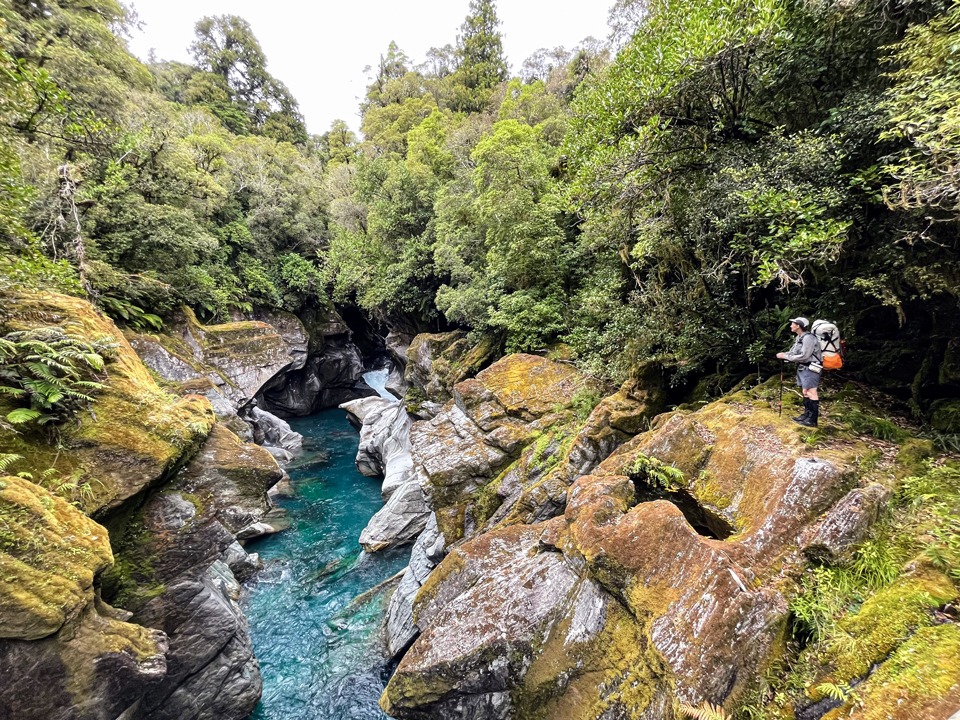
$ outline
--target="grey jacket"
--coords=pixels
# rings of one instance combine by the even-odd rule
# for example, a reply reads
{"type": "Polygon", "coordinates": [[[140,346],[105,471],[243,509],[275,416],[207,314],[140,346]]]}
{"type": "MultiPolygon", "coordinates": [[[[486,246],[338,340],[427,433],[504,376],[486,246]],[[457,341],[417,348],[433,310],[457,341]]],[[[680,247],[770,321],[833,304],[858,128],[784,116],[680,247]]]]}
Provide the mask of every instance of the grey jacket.
{"type": "Polygon", "coordinates": [[[798,337],[795,343],[792,347],[786,354],[786,361],[792,362],[802,365],[807,365],[813,361],[822,362],[822,353],[819,340],[813,333],[807,332],[798,337]]]}

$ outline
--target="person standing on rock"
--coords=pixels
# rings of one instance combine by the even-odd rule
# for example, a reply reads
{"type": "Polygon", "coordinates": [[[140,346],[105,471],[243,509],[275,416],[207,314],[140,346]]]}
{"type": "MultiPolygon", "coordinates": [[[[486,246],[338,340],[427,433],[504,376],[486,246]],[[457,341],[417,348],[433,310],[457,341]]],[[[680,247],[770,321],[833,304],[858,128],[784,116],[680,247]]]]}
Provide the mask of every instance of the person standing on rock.
{"type": "Polygon", "coordinates": [[[803,393],[805,411],[793,420],[806,427],[817,427],[819,414],[818,386],[822,369],[822,353],[820,343],[814,334],[809,331],[810,323],[807,318],[799,317],[790,320],[790,329],[797,337],[796,341],[789,351],[778,353],[776,358],[797,364],[797,381],[803,393]]]}

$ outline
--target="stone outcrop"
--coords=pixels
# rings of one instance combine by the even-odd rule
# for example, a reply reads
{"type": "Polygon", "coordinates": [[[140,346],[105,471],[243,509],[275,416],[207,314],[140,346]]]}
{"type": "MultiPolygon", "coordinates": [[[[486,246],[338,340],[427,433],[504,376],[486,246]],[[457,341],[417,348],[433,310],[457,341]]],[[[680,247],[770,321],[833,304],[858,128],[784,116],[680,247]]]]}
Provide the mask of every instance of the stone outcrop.
{"type": "Polygon", "coordinates": [[[167,638],[161,632],[126,622],[130,614],[115,610],[98,599],[94,578],[113,561],[107,530],[62,499],[22,478],[4,477],[0,479],[0,675],[0,717],[36,720],[118,717],[137,703],[146,689],[158,683],[166,673],[167,638]]]}
{"type": "Polygon", "coordinates": [[[626,383],[620,392],[601,402],[581,425],[572,404],[576,395],[588,389],[583,378],[571,366],[530,355],[512,355],[497,362],[474,378],[455,385],[452,398],[432,420],[415,423],[410,432],[415,471],[428,496],[432,515],[426,530],[415,544],[410,565],[390,602],[387,642],[392,654],[400,652],[416,636],[417,628],[412,619],[412,600],[449,545],[492,527],[547,519],[563,512],[567,487],[575,478],[593,468],[606,453],[625,441],[661,407],[662,383],[651,369],[650,390],[641,390],[640,379],[626,383]]]}
{"type": "Polygon", "coordinates": [[[495,358],[498,348],[493,340],[485,339],[476,344],[470,344],[465,333],[457,331],[445,333],[416,335],[402,354],[405,363],[404,380],[427,399],[443,401],[450,398],[455,384],[476,374],[495,358]]]}
{"type": "Polygon", "coordinates": [[[351,331],[332,307],[318,319],[310,323],[311,346],[309,359],[303,366],[276,378],[262,389],[257,397],[260,408],[282,417],[306,416],[327,408],[335,407],[344,402],[376,393],[363,382],[362,375],[364,371],[363,360],[359,349],[353,341],[351,331]]]}
{"type": "Polygon", "coordinates": [[[360,542],[366,551],[374,552],[413,541],[423,530],[430,514],[417,478],[413,471],[409,437],[410,419],[402,403],[378,397],[371,397],[352,401],[342,405],[361,425],[360,440],[356,462],[359,472],[370,477],[383,477],[382,492],[385,504],[371,519],[361,534],[360,542]]]}
{"type": "Polygon", "coordinates": [[[163,335],[131,335],[132,343],[147,365],[165,379],[173,382],[198,384],[205,380],[211,385],[206,392],[216,394],[225,399],[235,411],[255,397],[265,384],[279,374],[300,369],[306,364],[308,337],[302,323],[290,314],[274,313],[257,320],[241,321],[210,325],[201,324],[189,308],[183,308],[181,319],[170,324],[168,332],[163,335]]]}
{"type": "MultiPolygon", "coordinates": [[[[658,418],[652,429],[624,442],[597,466],[593,460],[605,451],[603,436],[611,427],[624,435],[614,445],[645,425],[640,400],[622,416],[617,414],[630,389],[624,388],[616,399],[596,407],[593,430],[581,427],[570,444],[541,449],[559,456],[565,473],[590,472],[574,479],[557,518],[512,522],[508,515],[465,542],[455,542],[444,560],[423,579],[427,556],[444,530],[444,518],[420,547],[415,577],[413,560],[396,593],[416,594],[409,615],[401,603],[390,605],[391,651],[400,652],[411,642],[380,703],[397,718],[644,718],[673,718],[673,701],[730,703],[746,692],[780,650],[788,613],[788,594],[792,579],[818,553],[841,554],[861,538],[887,496],[879,486],[857,487],[855,459],[864,449],[843,443],[813,451],[773,411],[735,396],[693,412],[678,411],[658,418]]],[[[469,489],[479,476],[497,471],[494,452],[463,453],[467,468],[459,477],[460,489],[469,489]]],[[[418,455],[414,439],[415,464],[429,479],[445,478],[437,457],[418,455]]],[[[457,497],[458,483],[444,482],[430,498],[457,497]]],[[[482,403],[459,400],[455,406],[478,417],[482,403]]],[[[505,410],[512,407],[509,393],[502,393],[497,404],[505,410]]],[[[469,397],[488,397],[477,388],[469,397]]],[[[514,426],[504,445],[518,435],[514,426]]]]}
{"type": "Polygon", "coordinates": [[[26,431],[20,433],[0,432],[0,452],[24,456],[17,466],[17,472],[29,472],[38,478],[53,467],[59,477],[69,478],[76,489],[73,498],[88,515],[102,516],[168,476],[205,438],[215,420],[209,401],[194,395],[176,398],[161,389],[116,326],[87,302],[74,297],[44,292],[12,294],[5,298],[8,311],[5,322],[10,329],[23,330],[46,325],[57,325],[66,331],[90,338],[106,338],[116,346],[106,366],[107,381],[103,390],[96,393],[88,411],[82,411],[60,428],[59,448],[48,445],[42,433],[26,431]]]}
{"type": "MultiPolygon", "coordinates": [[[[168,382],[177,383],[182,392],[201,394],[209,400],[219,421],[244,439],[282,450],[294,456],[300,449],[303,437],[291,430],[288,424],[271,413],[259,408],[253,398],[268,385],[282,384],[285,378],[305,367],[308,356],[308,334],[302,323],[290,313],[259,313],[257,320],[210,325],[201,324],[189,309],[185,308],[180,319],[172,322],[164,335],[128,334],[132,345],[146,365],[168,382]]],[[[285,453],[277,453],[281,461],[288,461],[285,453]]]]}
{"type": "Polygon", "coordinates": [[[132,621],[164,631],[169,640],[167,675],[144,698],[140,711],[143,718],[243,718],[260,697],[261,683],[248,634],[246,621],[237,603],[239,587],[230,568],[248,575],[257,562],[236,544],[236,536],[247,537],[269,531],[264,519],[270,509],[266,491],[284,475],[270,454],[260,446],[243,442],[224,427],[217,426],[197,455],[177,478],[151,497],[117,529],[114,542],[118,563],[106,573],[105,593],[133,612],[132,621]]]}
{"type": "Polygon", "coordinates": [[[414,423],[410,433],[414,466],[431,508],[437,512],[440,527],[449,543],[470,535],[485,521],[489,502],[496,486],[492,486],[501,472],[511,465],[532,442],[541,440],[550,429],[568,426],[574,416],[570,406],[574,395],[585,382],[573,367],[534,356],[519,354],[504,358],[471,379],[458,383],[453,389],[453,397],[432,420],[414,423]]]}
{"type": "Polygon", "coordinates": [[[0,612],[5,635],[0,636],[0,716],[28,719],[175,718],[246,718],[260,695],[260,676],[237,600],[239,589],[232,571],[248,576],[258,563],[236,540],[272,530],[267,490],[284,475],[267,449],[244,442],[217,421],[208,400],[194,395],[179,398],[161,389],[118,329],[84,300],[46,293],[15,294],[6,307],[5,324],[18,329],[54,324],[89,338],[108,337],[116,346],[106,366],[106,380],[88,407],[60,427],[60,447],[50,447],[46,434],[26,429],[20,433],[0,432],[0,452],[22,455],[14,469],[37,479],[5,478],[0,483],[0,612]]]}
{"type": "Polygon", "coordinates": [[[299,453],[302,449],[303,443],[303,436],[292,430],[287,422],[276,416],[259,408],[255,403],[248,407],[243,416],[248,421],[252,428],[253,441],[269,448],[281,449],[292,455],[299,453]]]}

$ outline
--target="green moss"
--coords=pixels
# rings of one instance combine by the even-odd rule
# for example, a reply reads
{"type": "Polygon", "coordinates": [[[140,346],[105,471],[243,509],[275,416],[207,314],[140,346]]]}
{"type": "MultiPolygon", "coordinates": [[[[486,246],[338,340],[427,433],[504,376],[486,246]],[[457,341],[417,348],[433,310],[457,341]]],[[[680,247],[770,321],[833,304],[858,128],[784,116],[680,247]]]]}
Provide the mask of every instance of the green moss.
{"type": "Polygon", "coordinates": [[[556,625],[542,643],[514,697],[517,720],[593,720],[599,717],[640,718],[649,706],[658,688],[672,684],[671,672],[653,646],[646,626],[640,623],[620,605],[612,603],[607,606],[605,625],[595,637],[569,643],[570,619],[556,625]]]}
{"type": "Polygon", "coordinates": [[[916,438],[910,438],[902,444],[897,456],[897,462],[901,468],[901,474],[915,474],[922,471],[924,462],[935,455],[935,449],[933,443],[928,440],[916,438]]]}
{"type": "Polygon", "coordinates": [[[944,717],[956,709],[955,701],[949,701],[936,712],[932,709],[952,694],[960,683],[960,628],[954,622],[922,628],[898,648],[866,682],[856,688],[854,699],[825,716],[824,720],[837,720],[855,710],[857,720],[878,720],[944,717]]]}
{"type": "Polygon", "coordinates": [[[694,486],[694,493],[697,500],[701,503],[712,507],[722,511],[729,507],[733,503],[732,498],[728,496],[723,487],[716,479],[714,475],[706,470],[702,470],[694,486]]]}
{"type": "Polygon", "coordinates": [[[455,549],[446,556],[440,564],[429,575],[426,582],[419,590],[414,601],[414,622],[417,622],[418,609],[424,605],[429,604],[435,597],[445,579],[463,571],[467,565],[466,559],[462,552],[455,549]]]}
{"type": "Polygon", "coordinates": [[[34,639],[54,632],[81,608],[91,602],[94,577],[113,561],[107,531],[66,502],[27,480],[15,477],[5,477],[0,488],[0,599],[0,637],[34,639]]]}
{"type": "Polygon", "coordinates": [[[906,578],[875,594],[864,602],[859,612],[840,622],[838,628],[839,632],[833,639],[825,655],[825,659],[834,669],[833,682],[846,684],[865,675],[872,665],[882,660],[917,629],[935,623],[931,610],[957,597],[957,591],[946,577],[938,573],[930,572],[918,577],[906,578]]]}
{"type": "Polygon", "coordinates": [[[493,480],[480,488],[471,495],[470,504],[474,521],[478,527],[483,525],[493,515],[503,502],[499,494],[499,490],[506,475],[517,463],[513,463],[493,480]]]}

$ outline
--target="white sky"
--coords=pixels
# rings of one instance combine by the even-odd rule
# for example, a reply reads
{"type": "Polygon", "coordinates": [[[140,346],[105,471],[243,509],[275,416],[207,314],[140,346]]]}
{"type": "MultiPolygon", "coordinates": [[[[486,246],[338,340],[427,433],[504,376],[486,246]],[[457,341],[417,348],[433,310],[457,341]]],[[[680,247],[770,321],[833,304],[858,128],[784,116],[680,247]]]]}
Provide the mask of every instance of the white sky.
{"type": "MultiPolygon", "coordinates": [[[[310,133],[325,133],[334,119],[343,119],[355,130],[359,129],[358,105],[368,81],[363,67],[375,65],[393,39],[415,64],[424,61],[427,49],[453,43],[468,10],[469,0],[420,0],[416,2],[387,0],[296,2],[296,0],[131,0],[143,27],[133,31],[129,44],[131,51],[144,61],[152,47],[160,59],[191,61],[187,49],[194,38],[193,25],[204,15],[237,14],[249,22],[266,55],[269,72],[286,84],[298,101],[310,133]]],[[[606,17],[611,0],[501,0],[496,3],[505,52],[515,73],[526,58],[539,48],[573,47],[589,36],[602,39],[607,35],[606,17]]]]}

